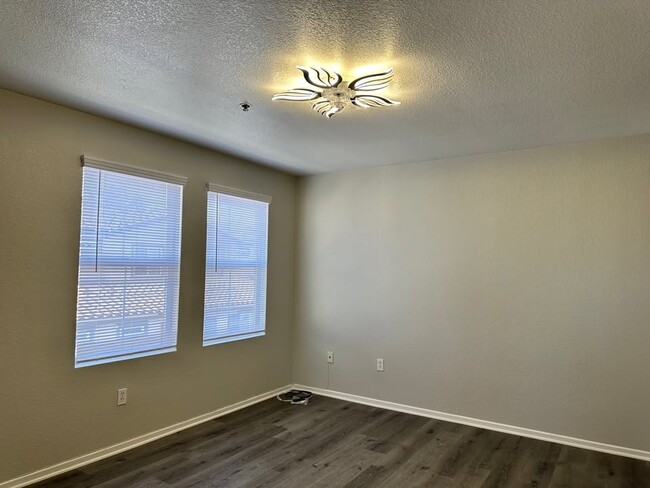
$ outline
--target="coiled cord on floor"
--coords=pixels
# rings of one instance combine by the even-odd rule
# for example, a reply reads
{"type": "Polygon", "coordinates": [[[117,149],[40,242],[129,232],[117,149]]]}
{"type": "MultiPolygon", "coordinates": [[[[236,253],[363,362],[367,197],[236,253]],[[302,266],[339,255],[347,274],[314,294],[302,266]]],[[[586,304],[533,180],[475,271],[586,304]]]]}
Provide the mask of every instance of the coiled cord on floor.
{"type": "Polygon", "coordinates": [[[279,401],[290,403],[293,405],[307,405],[309,400],[312,396],[311,392],[304,390],[291,390],[287,392],[276,396],[279,401]]]}

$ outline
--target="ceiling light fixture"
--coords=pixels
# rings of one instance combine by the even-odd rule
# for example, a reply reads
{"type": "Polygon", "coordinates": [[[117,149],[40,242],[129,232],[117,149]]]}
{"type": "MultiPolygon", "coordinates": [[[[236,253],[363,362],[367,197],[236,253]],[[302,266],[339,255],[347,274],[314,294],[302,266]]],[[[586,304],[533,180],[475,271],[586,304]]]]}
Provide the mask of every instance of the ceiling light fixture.
{"type": "Polygon", "coordinates": [[[306,81],[311,85],[321,89],[296,88],[274,95],[271,100],[296,101],[308,101],[315,100],[312,107],[317,112],[329,118],[341,111],[350,103],[358,107],[364,108],[381,107],[401,104],[398,102],[381,96],[366,94],[360,92],[381,90],[391,82],[393,77],[393,71],[390,67],[385,72],[360,77],[348,83],[338,73],[321,68],[316,68],[296,66],[303,74],[306,81]]]}

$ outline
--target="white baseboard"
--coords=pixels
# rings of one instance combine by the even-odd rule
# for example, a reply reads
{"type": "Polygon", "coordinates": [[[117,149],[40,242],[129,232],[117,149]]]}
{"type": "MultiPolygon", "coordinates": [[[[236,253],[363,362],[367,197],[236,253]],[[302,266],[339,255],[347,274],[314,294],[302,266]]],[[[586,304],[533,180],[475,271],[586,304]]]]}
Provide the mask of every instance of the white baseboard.
{"type": "Polygon", "coordinates": [[[286,386],[258,395],[237,403],[161,429],[137,437],[36,471],[4,482],[0,482],[0,488],[20,488],[120,453],[205,422],[247,407],[273,397],[292,388],[311,391],[316,394],[381,408],[480,428],[567,445],[580,448],[638,459],[650,462],[650,452],[581,439],[483,420],[442,412],[330,390],[295,384],[286,386]]]}
{"type": "Polygon", "coordinates": [[[296,384],[294,389],[307,390],[316,394],[385,409],[436,419],[515,435],[611,454],[633,458],[645,461],[650,461],[650,452],[592,441],[520,427],[458,415],[390,402],[337,391],[312,387],[296,384]]]}
{"type": "Polygon", "coordinates": [[[0,488],[19,488],[63,473],[117,454],[202,423],[247,407],[273,397],[292,388],[292,384],[258,395],[237,403],[190,419],[107,447],[24,475],[4,482],[0,482],[0,488]]]}

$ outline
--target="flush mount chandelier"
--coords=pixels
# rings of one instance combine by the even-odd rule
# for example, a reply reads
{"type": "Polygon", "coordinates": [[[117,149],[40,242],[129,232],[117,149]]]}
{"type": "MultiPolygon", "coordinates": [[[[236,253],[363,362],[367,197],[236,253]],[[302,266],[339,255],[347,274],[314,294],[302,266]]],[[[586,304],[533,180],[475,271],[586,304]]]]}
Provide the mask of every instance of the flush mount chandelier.
{"type": "Polygon", "coordinates": [[[320,68],[297,66],[308,83],[319,90],[304,88],[296,88],[274,95],[271,100],[296,101],[308,101],[315,100],[311,107],[317,112],[329,118],[341,111],[350,104],[363,108],[382,107],[401,104],[400,102],[376,95],[366,94],[362,92],[381,90],[386,87],[392,80],[394,71],[390,67],[384,72],[361,77],[349,82],[343,81],[342,76],[335,72],[320,68]]]}

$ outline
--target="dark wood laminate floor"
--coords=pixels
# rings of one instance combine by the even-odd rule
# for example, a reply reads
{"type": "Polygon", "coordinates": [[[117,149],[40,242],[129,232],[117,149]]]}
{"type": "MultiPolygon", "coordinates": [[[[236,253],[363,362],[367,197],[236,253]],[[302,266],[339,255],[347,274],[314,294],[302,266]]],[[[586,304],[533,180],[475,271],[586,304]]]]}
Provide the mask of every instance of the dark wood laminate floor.
{"type": "Polygon", "coordinates": [[[261,403],[35,485],[42,488],[95,487],[99,488],[196,487],[256,488],[260,487],[299,488],[484,487],[633,487],[650,488],[650,463],[385,410],[316,396],[307,407],[284,404],[273,399],[261,403]]]}

